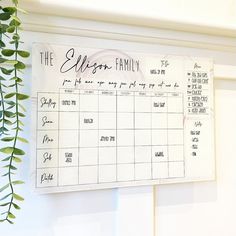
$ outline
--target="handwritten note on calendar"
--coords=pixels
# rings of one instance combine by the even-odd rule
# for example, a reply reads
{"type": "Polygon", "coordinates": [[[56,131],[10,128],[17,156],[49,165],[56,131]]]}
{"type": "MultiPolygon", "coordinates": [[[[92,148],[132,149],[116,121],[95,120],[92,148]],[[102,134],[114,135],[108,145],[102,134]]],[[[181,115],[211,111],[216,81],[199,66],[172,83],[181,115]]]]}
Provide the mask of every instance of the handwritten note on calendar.
{"type": "Polygon", "coordinates": [[[32,123],[32,152],[34,157],[32,163],[32,172],[34,187],[38,192],[44,193],[144,185],[213,180],[215,176],[214,143],[213,69],[213,63],[211,59],[190,57],[141,53],[108,49],[82,48],[75,46],[40,44],[33,44],[32,123]]]}

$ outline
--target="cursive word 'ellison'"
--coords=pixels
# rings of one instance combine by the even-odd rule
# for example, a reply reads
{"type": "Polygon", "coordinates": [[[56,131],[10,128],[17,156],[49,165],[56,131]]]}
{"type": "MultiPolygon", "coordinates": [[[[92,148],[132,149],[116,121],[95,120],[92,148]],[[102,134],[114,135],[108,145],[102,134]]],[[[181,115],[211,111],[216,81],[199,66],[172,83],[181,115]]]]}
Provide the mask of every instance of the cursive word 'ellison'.
{"type": "Polygon", "coordinates": [[[112,66],[108,66],[107,64],[99,64],[95,62],[91,63],[88,59],[87,55],[83,56],[81,54],[77,56],[76,55],[75,50],[76,49],[72,48],[68,50],[66,54],[66,60],[62,65],[60,69],[61,74],[62,73],[65,73],[73,69],[76,71],[74,72],[79,72],[84,73],[86,70],[91,69],[93,74],[95,74],[99,68],[100,71],[101,70],[108,70],[112,68],[112,66]]]}

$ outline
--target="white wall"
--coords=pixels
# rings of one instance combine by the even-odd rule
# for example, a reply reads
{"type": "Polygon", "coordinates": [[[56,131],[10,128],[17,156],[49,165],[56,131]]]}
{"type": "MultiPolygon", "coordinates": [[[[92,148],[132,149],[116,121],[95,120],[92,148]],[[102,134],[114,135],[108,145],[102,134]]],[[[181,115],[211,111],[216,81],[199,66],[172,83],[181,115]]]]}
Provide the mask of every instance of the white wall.
{"type": "Polygon", "coordinates": [[[236,140],[235,136],[236,124],[236,113],[235,109],[236,103],[236,81],[215,81],[215,93],[216,149],[217,171],[217,178],[216,182],[208,183],[195,183],[171,186],[160,186],[157,199],[158,213],[157,219],[158,235],[162,236],[179,235],[186,236],[188,235],[195,236],[199,235],[204,236],[214,235],[215,236],[221,236],[223,235],[232,236],[236,235],[235,221],[236,213],[236,206],[235,202],[236,194],[236,176],[235,167],[236,163],[235,152],[236,140]]]}
{"type": "MultiPolygon", "coordinates": [[[[236,236],[236,231],[234,222],[236,211],[236,205],[234,201],[236,197],[236,160],[234,152],[236,141],[235,135],[236,125],[236,81],[222,81],[215,82],[216,126],[216,147],[217,169],[217,181],[204,183],[193,183],[173,185],[157,186],[156,197],[152,191],[152,187],[144,187],[67,193],[44,195],[37,195],[31,192],[29,170],[31,157],[27,156],[20,170],[20,176],[26,183],[20,191],[25,198],[25,202],[22,205],[22,210],[18,212],[15,225],[0,224],[0,234],[15,236],[65,236],[69,235],[88,236],[128,236],[132,235],[139,236],[153,236],[153,229],[156,228],[156,236],[193,236],[197,235],[206,236],[213,234],[217,236],[236,236]],[[156,205],[156,218],[155,220],[153,206],[156,205]]],[[[32,14],[26,17],[24,21],[26,30],[24,35],[25,47],[30,50],[32,42],[41,42],[74,44],[84,47],[103,47],[125,49],[143,52],[169,53],[174,54],[212,57],[217,64],[236,65],[236,46],[235,39],[204,35],[121,25],[112,25],[108,23],[102,23],[36,15],[32,14]],[[97,28],[96,34],[91,32],[97,28]],[[95,39],[96,35],[101,39],[95,39]]],[[[30,92],[31,67],[29,59],[29,69],[27,75],[27,91],[30,92]]],[[[29,135],[29,126],[27,120],[26,130],[29,135]]]]}
{"type": "Polygon", "coordinates": [[[140,0],[121,0],[117,1],[111,0],[101,0],[95,3],[94,0],[79,0],[81,1],[73,0],[34,0],[34,2],[38,2],[50,5],[53,4],[60,5],[64,7],[72,6],[78,8],[88,9],[92,9],[98,11],[112,12],[117,13],[131,15],[144,16],[149,17],[154,19],[159,17],[168,18],[175,20],[182,19],[189,22],[197,22],[207,24],[221,24],[219,25],[227,24],[236,26],[234,21],[236,20],[236,1],[234,0],[197,0],[199,1],[193,0],[148,0],[144,1],[140,0]]]}

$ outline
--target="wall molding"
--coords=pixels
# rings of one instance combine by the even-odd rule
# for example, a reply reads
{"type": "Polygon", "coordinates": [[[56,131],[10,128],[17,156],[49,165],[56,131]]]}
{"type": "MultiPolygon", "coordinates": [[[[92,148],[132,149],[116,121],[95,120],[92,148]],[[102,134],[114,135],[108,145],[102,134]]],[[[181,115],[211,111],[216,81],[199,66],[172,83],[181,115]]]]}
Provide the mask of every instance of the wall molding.
{"type": "Polygon", "coordinates": [[[30,12],[41,14],[54,15],[62,17],[72,17],[78,19],[82,19],[99,21],[122,24],[132,25],[146,27],[150,27],[189,32],[211,35],[219,36],[236,37],[236,29],[235,24],[224,24],[220,25],[219,21],[210,23],[198,20],[189,19],[183,16],[180,16],[177,18],[172,15],[162,16],[160,14],[149,16],[147,12],[136,13],[133,11],[126,12],[125,9],[122,10],[110,8],[106,9],[106,8],[99,5],[99,3],[95,3],[94,6],[82,1],[77,3],[72,4],[67,4],[61,1],[50,1],[42,0],[44,1],[34,0],[21,0],[21,7],[26,10],[30,12]]]}
{"type": "Polygon", "coordinates": [[[215,50],[229,52],[236,52],[236,41],[233,37],[211,36],[203,34],[190,33],[178,31],[160,29],[148,27],[135,26],[125,25],[87,20],[64,17],[35,14],[30,14],[23,17],[24,30],[28,31],[50,33],[77,36],[107,39],[146,43],[166,45],[169,46],[175,46],[215,50]]]}

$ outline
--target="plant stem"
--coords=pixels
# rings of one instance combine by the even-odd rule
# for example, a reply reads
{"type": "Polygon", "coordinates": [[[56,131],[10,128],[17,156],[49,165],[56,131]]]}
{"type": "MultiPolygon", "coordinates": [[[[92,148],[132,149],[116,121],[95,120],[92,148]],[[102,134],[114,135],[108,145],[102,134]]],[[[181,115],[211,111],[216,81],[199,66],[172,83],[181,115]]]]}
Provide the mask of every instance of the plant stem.
{"type": "MultiPolygon", "coordinates": [[[[10,203],[8,208],[8,212],[5,219],[6,220],[8,221],[9,216],[9,212],[10,214],[13,203],[13,198],[14,200],[13,193],[14,195],[14,190],[11,177],[11,170],[12,162],[14,157],[14,153],[16,146],[18,136],[19,128],[19,114],[18,95],[17,97],[18,91],[17,72],[17,70],[15,66],[14,67],[15,86],[15,91],[16,95],[15,96],[15,102],[16,120],[16,130],[14,138],[13,149],[10,158],[10,160],[8,172],[8,176],[11,192],[11,198],[10,203]]],[[[17,54],[18,45],[18,43],[16,40],[15,45],[15,61],[19,60],[18,59],[17,54]]],[[[18,29],[16,24],[15,26],[15,32],[16,36],[18,33],[18,29]]],[[[17,12],[16,11],[15,16],[17,16],[17,12]]]]}
{"type": "MultiPolygon", "coordinates": [[[[5,112],[4,114],[5,108],[5,102],[3,94],[2,86],[2,82],[0,80],[0,91],[1,97],[2,113],[2,130],[0,134],[0,135],[4,134],[5,124],[5,112]]],[[[0,40],[2,40],[2,32],[0,35],[0,40]]],[[[0,24],[1,26],[1,22],[0,24]]]]}
{"type": "Polygon", "coordinates": [[[1,98],[2,112],[2,127],[1,125],[2,131],[0,133],[0,137],[3,133],[4,135],[5,123],[5,112],[4,114],[5,108],[5,103],[4,105],[5,102],[2,89],[2,84],[0,81],[0,90],[1,98]]]}

